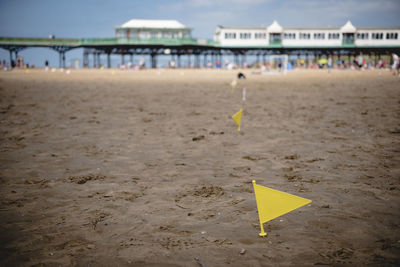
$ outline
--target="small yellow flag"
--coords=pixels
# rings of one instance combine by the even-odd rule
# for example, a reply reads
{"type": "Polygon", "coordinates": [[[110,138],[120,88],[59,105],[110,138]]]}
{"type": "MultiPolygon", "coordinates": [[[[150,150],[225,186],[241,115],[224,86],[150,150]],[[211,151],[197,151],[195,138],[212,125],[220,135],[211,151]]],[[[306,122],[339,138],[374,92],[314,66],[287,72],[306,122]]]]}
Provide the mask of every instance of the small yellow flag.
{"type": "Polygon", "coordinates": [[[237,123],[238,127],[238,131],[240,131],[241,122],[242,112],[242,110],[243,112],[242,107],[237,113],[232,116],[233,120],[237,123]]]}
{"type": "Polygon", "coordinates": [[[230,84],[232,88],[232,92],[233,92],[237,84],[237,81],[235,80],[233,80],[230,84]]]}
{"type": "Polygon", "coordinates": [[[266,236],[263,227],[263,223],[267,222],[289,212],[308,204],[312,202],[310,200],[293,195],[266,187],[262,186],[256,184],[255,180],[252,180],[253,184],[259,217],[261,231],[259,235],[262,236],[266,236]]]}

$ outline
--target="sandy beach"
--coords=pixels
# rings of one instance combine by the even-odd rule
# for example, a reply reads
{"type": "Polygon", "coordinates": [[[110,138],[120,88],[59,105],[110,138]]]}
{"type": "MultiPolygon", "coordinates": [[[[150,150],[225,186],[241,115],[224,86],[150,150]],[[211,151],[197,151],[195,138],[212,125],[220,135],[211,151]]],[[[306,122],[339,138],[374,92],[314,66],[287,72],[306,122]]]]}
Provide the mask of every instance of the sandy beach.
{"type": "Polygon", "coordinates": [[[297,70],[284,75],[256,75],[250,70],[243,70],[248,79],[240,80],[234,92],[229,85],[238,71],[216,70],[146,70],[142,71],[72,70],[70,74],[38,70],[0,71],[0,266],[7,266],[221,266],[396,266],[400,265],[400,79],[386,70],[356,71],[297,70]],[[312,203],[265,224],[267,237],[261,239],[256,205],[252,183],[253,178],[257,184],[311,199],[312,203]],[[242,129],[239,133],[231,116],[242,108],[242,87],[247,89],[242,129]]]}

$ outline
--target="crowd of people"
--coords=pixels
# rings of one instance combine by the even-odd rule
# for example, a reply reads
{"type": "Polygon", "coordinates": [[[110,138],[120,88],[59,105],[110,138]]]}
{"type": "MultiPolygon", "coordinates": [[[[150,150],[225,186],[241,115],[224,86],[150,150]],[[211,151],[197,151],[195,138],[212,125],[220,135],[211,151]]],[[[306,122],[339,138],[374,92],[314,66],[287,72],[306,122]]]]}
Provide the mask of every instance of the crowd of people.
{"type": "Polygon", "coordinates": [[[24,69],[35,68],[35,65],[31,65],[28,63],[24,63],[24,58],[21,56],[17,56],[16,61],[12,60],[10,61],[12,62],[8,62],[5,60],[0,61],[0,69],[3,70],[10,70],[14,68],[24,69]]]}
{"type": "MultiPolygon", "coordinates": [[[[335,61],[331,55],[326,58],[291,58],[286,62],[288,71],[295,68],[302,69],[322,69],[327,68],[329,72],[333,69],[344,70],[357,70],[380,69],[390,69],[394,75],[400,75],[400,64],[398,54],[393,53],[389,61],[387,57],[381,58],[381,57],[376,61],[369,57],[364,57],[362,53],[361,53],[350,60],[350,58],[345,59],[338,57],[335,61]]],[[[245,62],[242,66],[235,65],[226,60],[225,68],[230,69],[252,67],[259,68],[263,71],[268,71],[272,69],[282,69],[282,59],[278,59],[271,62],[268,61],[264,62],[256,62],[249,65],[245,62]]]]}
{"type": "MultiPolygon", "coordinates": [[[[322,69],[327,68],[329,72],[333,69],[343,70],[348,69],[358,70],[377,69],[385,69],[390,68],[393,74],[400,76],[400,66],[399,55],[392,53],[390,62],[387,57],[381,58],[381,56],[377,62],[369,57],[365,58],[361,52],[358,56],[354,56],[352,62],[349,57],[347,60],[339,57],[334,61],[331,54],[326,59],[325,57],[321,58],[291,58],[286,62],[288,71],[295,68],[304,69],[322,69]]],[[[279,57],[278,60],[262,62],[254,62],[253,64],[249,64],[245,61],[240,65],[234,63],[225,58],[223,63],[217,60],[215,63],[208,61],[205,67],[210,68],[224,68],[229,70],[243,68],[259,68],[263,71],[269,71],[273,69],[282,69],[284,63],[279,57]]],[[[5,70],[9,70],[15,68],[23,69],[34,68],[35,66],[24,62],[23,56],[17,56],[16,61],[12,60],[11,64],[5,60],[0,61],[0,69],[5,70]]],[[[130,69],[137,70],[146,68],[146,62],[145,58],[141,58],[137,66],[131,63],[124,65],[118,65],[118,68],[125,69],[130,69]]],[[[166,67],[171,68],[177,68],[177,63],[171,59],[166,67]]],[[[45,62],[45,68],[49,69],[49,63],[47,59],[45,62]]],[[[75,68],[79,68],[79,61],[78,64],[75,68]]]]}

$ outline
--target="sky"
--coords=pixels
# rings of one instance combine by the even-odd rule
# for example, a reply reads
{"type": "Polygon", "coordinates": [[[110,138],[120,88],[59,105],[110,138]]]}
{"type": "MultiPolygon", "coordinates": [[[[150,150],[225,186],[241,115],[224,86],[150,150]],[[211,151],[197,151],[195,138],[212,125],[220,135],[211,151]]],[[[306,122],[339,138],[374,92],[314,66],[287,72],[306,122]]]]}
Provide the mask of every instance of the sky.
{"type": "MultiPolygon", "coordinates": [[[[118,26],[131,19],[176,19],[186,26],[193,28],[192,37],[212,39],[214,29],[217,25],[232,26],[269,26],[275,19],[283,26],[302,26],[306,27],[323,26],[342,26],[349,20],[356,26],[400,26],[400,0],[233,0],[85,0],[0,0],[0,37],[41,37],[46,38],[52,33],[58,38],[87,38],[114,37],[114,27],[118,26]]],[[[50,49],[40,48],[31,48],[20,51],[26,63],[42,66],[47,58],[53,66],[58,66],[58,54],[50,49]]],[[[67,63],[77,59],[82,60],[83,49],[77,49],[66,53],[67,63]]],[[[0,49],[0,60],[9,60],[8,50],[0,49]]],[[[112,60],[114,66],[121,58],[114,56],[112,60]]]]}

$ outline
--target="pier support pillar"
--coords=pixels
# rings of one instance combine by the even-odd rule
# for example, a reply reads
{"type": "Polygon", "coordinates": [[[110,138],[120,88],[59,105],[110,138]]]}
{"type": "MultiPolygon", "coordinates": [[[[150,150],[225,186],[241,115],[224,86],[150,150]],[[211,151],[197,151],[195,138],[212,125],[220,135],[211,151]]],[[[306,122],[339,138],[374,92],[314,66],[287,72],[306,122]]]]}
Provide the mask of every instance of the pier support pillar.
{"type": "Polygon", "coordinates": [[[156,68],[157,66],[156,54],[151,54],[151,66],[152,68],[156,68]]]}
{"type": "Polygon", "coordinates": [[[111,68],[111,62],[110,57],[110,53],[107,53],[107,68],[111,68]]]}
{"type": "Polygon", "coordinates": [[[12,69],[12,50],[9,50],[10,56],[10,66],[12,69]]]}
{"type": "Polygon", "coordinates": [[[96,52],[93,52],[93,68],[97,68],[97,63],[96,52]]]}
{"type": "Polygon", "coordinates": [[[83,67],[88,67],[88,52],[86,51],[84,51],[83,56],[83,67]]]}

